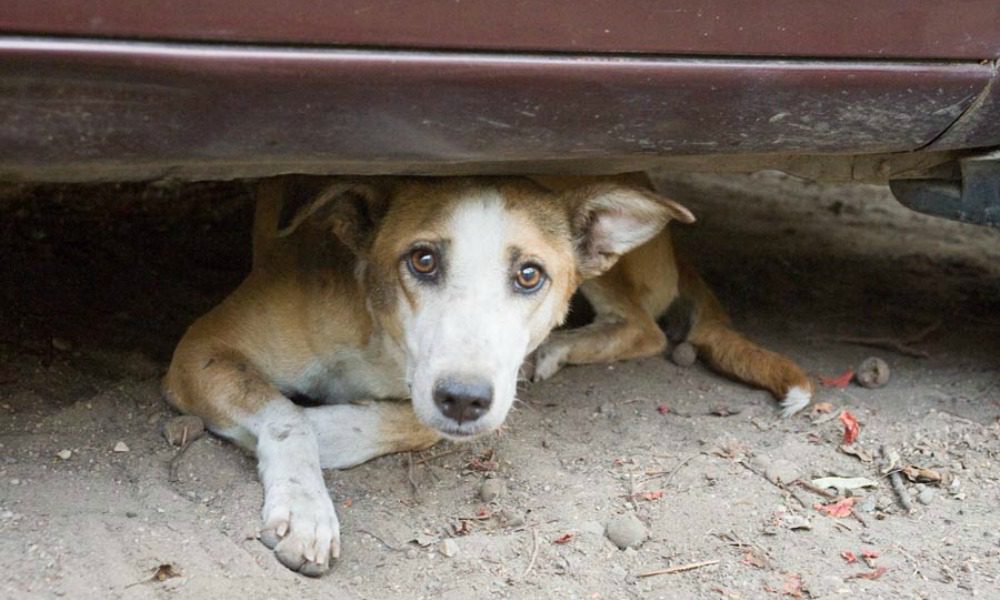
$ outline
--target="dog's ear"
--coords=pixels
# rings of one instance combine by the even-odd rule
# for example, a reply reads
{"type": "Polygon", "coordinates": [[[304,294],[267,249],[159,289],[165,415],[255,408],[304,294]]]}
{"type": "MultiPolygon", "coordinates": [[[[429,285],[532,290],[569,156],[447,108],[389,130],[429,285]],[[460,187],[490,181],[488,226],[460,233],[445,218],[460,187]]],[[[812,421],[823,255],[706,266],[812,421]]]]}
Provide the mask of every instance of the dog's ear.
{"type": "Polygon", "coordinates": [[[331,182],[328,178],[319,183],[316,178],[298,178],[286,184],[283,204],[278,223],[277,237],[284,237],[290,235],[306,222],[319,223],[327,227],[346,245],[357,254],[364,253],[370,245],[378,225],[388,208],[389,188],[381,181],[351,180],[338,180],[331,182]]]}
{"type": "Polygon", "coordinates": [[[603,183],[570,190],[571,224],[578,260],[578,270],[584,278],[594,277],[610,269],[622,255],[652,239],[671,219],[691,224],[695,219],[691,212],[681,205],[644,188],[611,183],[603,183]]]}

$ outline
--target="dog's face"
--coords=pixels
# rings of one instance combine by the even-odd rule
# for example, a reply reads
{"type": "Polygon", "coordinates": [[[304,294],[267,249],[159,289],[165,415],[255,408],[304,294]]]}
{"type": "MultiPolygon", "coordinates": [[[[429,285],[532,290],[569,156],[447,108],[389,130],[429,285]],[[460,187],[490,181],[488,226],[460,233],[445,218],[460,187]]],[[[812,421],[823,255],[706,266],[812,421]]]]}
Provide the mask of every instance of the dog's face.
{"type": "MultiPolygon", "coordinates": [[[[519,367],[525,359],[565,317],[571,296],[581,281],[609,269],[620,255],[652,238],[679,208],[645,190],[614,185],[592,186],[559,196],[523,179],[462,179],[402,179],[382,188],[352,187],[333,214],[333,231],[358,253],[370,310],[378,324],[403,349],[415,413],[428,426],[453,439],[466,438],[495,429],[503,423],[514,400],[519,367]]],[[[681,208],[685,221],[691,214],[681,208]]]]}

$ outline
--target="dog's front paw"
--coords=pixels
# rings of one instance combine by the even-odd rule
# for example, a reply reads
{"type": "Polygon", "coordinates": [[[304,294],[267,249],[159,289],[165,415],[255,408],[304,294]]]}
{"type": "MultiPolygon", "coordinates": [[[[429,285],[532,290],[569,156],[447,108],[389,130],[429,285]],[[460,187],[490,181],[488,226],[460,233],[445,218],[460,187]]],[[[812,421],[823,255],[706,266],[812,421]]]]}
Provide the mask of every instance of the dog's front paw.
{"type": "Polygon", "coordinates": [[[566,359],[569,353],[569,346],[555,341],[550,341],[542,344],[536,351],[534,358],[534,368],[530,378],[534,382],[542,381],[550,378],[557,373],[566,362],[566,359]]]}
{"type": "Polygon", "coordinates": [[[268,547],[273,549],[278,560],[288,568],[311,577],[320,576],[328,570],[332,559],[338,558],[340,554],[340,542],[339,523],[333,504],[325,488],[313,489],[303,485],[288,483],[267,491],[263,513],[264,524],[259,539],[268,547]]]}

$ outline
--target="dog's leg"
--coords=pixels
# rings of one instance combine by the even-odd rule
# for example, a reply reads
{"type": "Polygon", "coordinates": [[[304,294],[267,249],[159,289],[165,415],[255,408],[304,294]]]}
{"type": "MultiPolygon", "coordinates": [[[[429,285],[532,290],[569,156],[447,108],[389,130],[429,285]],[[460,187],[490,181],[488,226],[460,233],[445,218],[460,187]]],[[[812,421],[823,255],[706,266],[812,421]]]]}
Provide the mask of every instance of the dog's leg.
{"type": "Polygon", "coordinates": [[[606,276],[583,284],[581,291],[594,308],[596,315],[593,323],[576,329],[553,332],[536,352],[532,380],[539,381],[552,377],[563,365],[602,363],[652,356],[663,352],[666,347],[666,337],[644,308],[626,293],[622,293],[622,286],[608,284],[614,280],[606,276]]]}
{"type": "Polygon", "coordinates": [[[681,306],[690,313],[674,317],[685,324],[680,327],[682,334],[677,341],[685,339],[696,347],[699,357],[715,370],[751,385],[770,391],[781,404],[783,416],[788,417],[800,411],[808,405],[814,392],[814,385],[804,371],[794,362],[781,354],[762,348],[732,328],[728,316],[710,289],[692,268],[681,262],[680,267],[681,288],[684,300],[676,301],[674,307],[681,306]]]}
{"type": "Polygon", "coordinates": [[[273,549],[278,559],[289,568],[311,576],[321,575],[340,552],[339,524],[320,467],[348,467],[385,453],[427,447],[438,437],[418,423],[408,403],[377,403],[363,406],[347,405],[304,408],[297,406],[280,393],[239,353],[204,350],[190,340],[184,340],[179,347],[165,382],[168,400],[183,411],[203,417],[214,432],[256,453],[265,496],[261,541],[273,549]]]}
{"type": "Polygon", "coordinates": [[[316,433],[319,443],[320,465],[326,469],[342,469],[355,466],[376,457],[391,453],[422,450],[431,446],[441,439],[440,434],[422,424],[417,418],[409,401],[374,401],[361,404],[341,404],[304,409],[309,421],[316,433]]]}

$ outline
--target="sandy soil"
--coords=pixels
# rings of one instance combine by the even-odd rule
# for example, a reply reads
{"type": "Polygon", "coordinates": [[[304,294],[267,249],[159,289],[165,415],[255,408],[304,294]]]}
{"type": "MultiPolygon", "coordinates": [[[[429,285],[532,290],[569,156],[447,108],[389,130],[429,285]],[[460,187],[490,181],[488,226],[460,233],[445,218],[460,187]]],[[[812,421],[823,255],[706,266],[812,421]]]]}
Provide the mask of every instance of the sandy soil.
{"type": "Polygon", "coordinates": [[[1000,597],[1000,376],[1000,232],[915,215],[896,205],[883,188],[818,186],[769,173],[750,177],[664,177],[663,186],[701,217],[699,224],[677,230],[678,243],[716,287],[740,327],[764,344],[795,357],[814,375],[836,376],[872,354],[885,358],[893,380],[882,389],[824,387],[818,396],[832,411],[780,421],[769,395],[717,377],[700,366],[683,369],[664,359],[566,370],[550,381],[526,387],[505,431],[465,446],[440,445],[422,454],[390,456],[326,478],[341,518],[345,553],[330,575],[315,581],[288,572],[256,538],[261,495],[251,458],[207,435],[180,454],[161,437],[162,425],[173,416],[159,396],[158,383],[182,328],[236,285],[248,264],[249,197],[243,185],[6,187],[0,196],[0,598],[167,598],[923,598],[1000,597]],[[942,485],[907,483],[915,508],[905,513],[877,465],[841,451],[843,409],[862,423],[856,448],[877,456],[882,444],[898,453],[902,464],[930,468],[946,479],[942,485]],[[852,517],[830,517],[813,506],[829,499],[792,481],[833,475],[872,478],[878,487],[858,491],[852,517]],[[618,550],[604,535],[609,519],[635,513],[649,537],[637,550],[618,550]],[[910,337],[923,332],[911,347],[930,356],[921,358],[836,341],[843,336],[910,337]],[[486,478],[502,482],[500,495],[488,503],[478,496],[486,478]],[[700,563],[700,568],[647,577],[648,571],[700,563]],[[440,544],[453,538],[458,554],[446,558],[440,544]]]}

